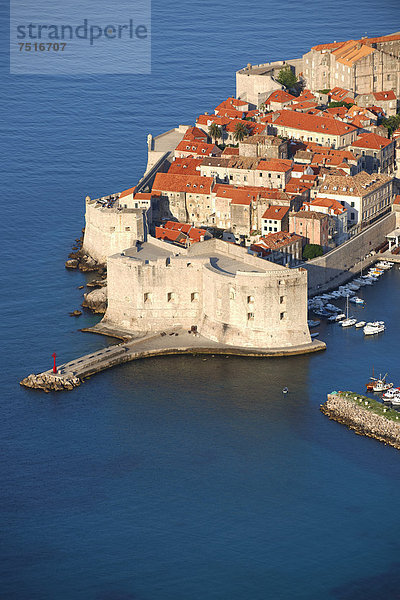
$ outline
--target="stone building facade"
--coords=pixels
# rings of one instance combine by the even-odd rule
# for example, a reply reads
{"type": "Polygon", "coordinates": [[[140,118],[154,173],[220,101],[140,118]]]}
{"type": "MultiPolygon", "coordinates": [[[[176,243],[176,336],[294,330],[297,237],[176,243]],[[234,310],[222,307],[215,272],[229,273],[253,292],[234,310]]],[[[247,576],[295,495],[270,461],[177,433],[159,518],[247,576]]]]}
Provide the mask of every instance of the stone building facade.
{"type": "Polygon", "coordinates": [[[312,47],[310,51],[303,55],[303,74],[307,87],[315,90],[326,89],[331,89],[337,86],[351,90],[357,94],[365,94],[390,90],[394,90],[396,94],[400,94],[400,33],[374,38],[368,38],[323,44],[312,47]]]}
{"type": "Polygon", "coordinates": [[[311,340],[307,324],[307,275],[303,269],[288,269],[251,256],[244,248],[215,239],[195,244],[188,249],[182,249],[154,240],[108,258],[108,307],[104,320],[106,324],[135,332],[160,332],[174,326],[186,329],[196,328],[199,333],[208,339],[234,346],[261,348],[284,348],[307,345],[311,340]]]}
{"type": "Polygon", "coordinates": [[[123,208],[119,206],[118,194],[111,198],[110,196],[92,201],[88,195],[86,199],[85,228],[82,251],[101,263],[106,263],[107,257],[132,245],[137,240],[144,240],[145,232],[144,224],[146,211],[141,209],[123,208]]]}

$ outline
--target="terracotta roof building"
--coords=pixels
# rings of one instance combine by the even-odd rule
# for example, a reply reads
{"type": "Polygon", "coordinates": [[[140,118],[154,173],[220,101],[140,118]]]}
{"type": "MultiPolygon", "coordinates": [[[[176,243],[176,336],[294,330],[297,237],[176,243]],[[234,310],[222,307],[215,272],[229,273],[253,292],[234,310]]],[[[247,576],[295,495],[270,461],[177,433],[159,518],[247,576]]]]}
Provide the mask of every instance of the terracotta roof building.
{"type": "Polygon", "coordinates": [[[356,137],[357,133],[357,129],[353,126],[336,120],[298,112],[284,110],[274,114],[272,122],[270,126],[277,135],[281,135],[285,137],[293,138],[308,142],[314,142],[331,146],[334,148],[342,148],[350,144],[356,137]]]}

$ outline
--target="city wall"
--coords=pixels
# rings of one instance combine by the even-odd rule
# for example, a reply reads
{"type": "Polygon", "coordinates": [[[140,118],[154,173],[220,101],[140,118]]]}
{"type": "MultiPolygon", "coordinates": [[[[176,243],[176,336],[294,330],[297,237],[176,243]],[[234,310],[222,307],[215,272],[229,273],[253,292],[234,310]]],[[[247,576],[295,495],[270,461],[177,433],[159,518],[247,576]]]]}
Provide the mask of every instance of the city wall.
{"type": "Polygon", "coordinates": [[[373,257],[366,258],[369,254],[385,240],[385,236],[396,228],[396,213],[400,218],[400,213],[392,212],[382,219],[364,231],[358,234],[340,246],[322,256],[309,261],[301,265],[308,271],[308,283],[309,295],[317,293],[323,288],[334,288],[349,280],[355,274],[360,271],[362,266],[366,267],[369,263],[373,261],[373,257]]]}
{"type": "Polygon", "coordinates": [[[107,257],[123,250],[135,244],[137,240],[144,240],[143,213],[142,209],[128,209],[118,210],[118,208],[107,208],[96,203],[96,200],[86,199],[85,227],[85,231],[82,249],[83,251],[98,262],[104,264],[107,262],[107,257]]]}

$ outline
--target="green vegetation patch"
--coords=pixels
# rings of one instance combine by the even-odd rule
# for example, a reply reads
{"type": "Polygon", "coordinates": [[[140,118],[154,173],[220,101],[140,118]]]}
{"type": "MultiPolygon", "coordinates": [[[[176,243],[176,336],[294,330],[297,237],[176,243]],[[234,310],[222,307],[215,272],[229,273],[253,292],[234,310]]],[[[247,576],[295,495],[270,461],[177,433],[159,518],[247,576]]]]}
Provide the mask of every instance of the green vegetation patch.
{"type": "Polygon", "coordinates": [[[389,408],[380,402],[378,401],[356,393],[348,391],[340,391],[342,392],[337,392],[337,394],[347,400],[351,400],[357,405],[364,409],[386,418],[393,421],[400,421],[400,414],[396,410],[389,408]]]}

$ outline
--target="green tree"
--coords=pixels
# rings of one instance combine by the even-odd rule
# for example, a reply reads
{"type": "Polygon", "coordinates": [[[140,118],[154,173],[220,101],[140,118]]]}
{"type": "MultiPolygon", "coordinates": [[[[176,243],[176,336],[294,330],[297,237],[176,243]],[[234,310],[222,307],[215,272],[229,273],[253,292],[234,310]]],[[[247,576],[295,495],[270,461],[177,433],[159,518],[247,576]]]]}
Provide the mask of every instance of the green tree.
{"type": "Polygon", "coordinates": [[[282,84],[282,85],[288,89],[294,88],[298,82],[298,79],[289,66],[286,66],[281,69],[277,78],[277,81],[282,84]]]}
{"type": "Polygon", "coordinates": [[[307,244],[304,246],[303,253],[303,259],[305,260],[309,260],[319,256],[323,256],[323,249],[320,245],[316,244],[307,244]]]}
{"type": "Polygon", "coordinates": [[[214,139],[214,143],[217,144],[217,139],[223,138],[222,137],[222,131],[220,126],[218,126],[214,121],[209,127],[208,132],[210,136],[210,137],[214,139]]]}
{"type": "Polygon", "coordinates": [[[341,101],[337,102],[329,102],[327,106],[328,106],[328,108],[342,107],[343,106],[347,108],[348,109],[355,104],[354,102],[350,103],[349,103],[341,101]]]}
{"type": "Polygon", "coordinates": [[[400,125],[400,113],[396,114],[396,115],[386,118],[382,120],[382,124],[384,127],[388,129],[390,136],[400,125]]]}
{"type": "Polygon", "coordinates": [[[249,130],[248,129],[244,124],[239,122],[240,123],[236,123],[235,128],[233,135],[234,139],[239,142],[244,140],[249,134],[249,130]]]}

